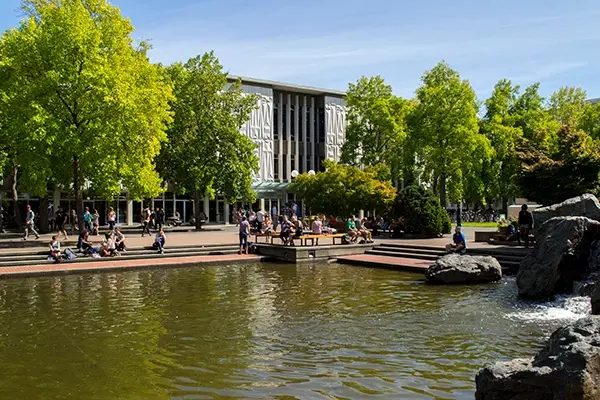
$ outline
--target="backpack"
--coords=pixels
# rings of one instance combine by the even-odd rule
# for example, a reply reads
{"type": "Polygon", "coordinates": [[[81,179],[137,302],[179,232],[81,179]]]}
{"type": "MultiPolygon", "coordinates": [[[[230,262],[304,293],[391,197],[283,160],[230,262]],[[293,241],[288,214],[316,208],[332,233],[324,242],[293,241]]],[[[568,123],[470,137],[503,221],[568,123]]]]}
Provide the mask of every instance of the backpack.
{"type": "Polygon", "coordinates": [[[64,253],[65,259],[70,260],[76,259],[77,257],[77,255],[70,249],[68,248],[64,250],[64,253]]]}
{"type": "Polygon", "coordinates": [[[344,244],[351,244],[350,239],[348,235],[344,235],[341,239],[341,243],[344,244]]]}

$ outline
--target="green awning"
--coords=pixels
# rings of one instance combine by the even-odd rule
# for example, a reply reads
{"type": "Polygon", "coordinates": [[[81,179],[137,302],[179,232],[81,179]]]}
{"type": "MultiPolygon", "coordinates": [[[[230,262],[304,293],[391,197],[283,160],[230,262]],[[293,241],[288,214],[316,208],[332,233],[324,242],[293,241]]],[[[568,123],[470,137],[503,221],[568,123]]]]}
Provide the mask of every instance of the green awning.
{"type": "Polygon", "coordinates": [[[281,194],[287,190],[290,184],[287,182],[257,182],[252,184],[251,188],[259,194],[281,194]]]}

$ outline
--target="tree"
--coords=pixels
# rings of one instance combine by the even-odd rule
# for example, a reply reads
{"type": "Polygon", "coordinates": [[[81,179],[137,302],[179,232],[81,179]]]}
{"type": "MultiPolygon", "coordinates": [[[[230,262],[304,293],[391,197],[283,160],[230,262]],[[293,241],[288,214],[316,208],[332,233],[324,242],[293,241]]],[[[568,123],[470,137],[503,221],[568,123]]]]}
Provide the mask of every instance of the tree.
{"type": "Polygon", "coordinates": [[[175,98],[171,104],[175,113],[173,122],[168,131],[169,141],[160,155],[159,164],[163,177],[176,186],[181,193],[193,193],[195,197],[196,225],[200,228],[200,200],[206,195],[213,196],[216,192],[222,194],[230,202],[237,200],[253,201],[255,195],[251,189],[252,174],[258,170],[258,158],[254,152],[255,144],[240,132],[241,127],[255,107],[257,100],[255,96],[243,96],[240,81],[227,87],[227,76],[215,55],[211,52],[191,59],[185,64],[177,63],[167,68],[174,84],[175,98]]]}
{"type": "Polygon", "coordinates": [[[376,210],[380,212],[387,211],[396,196],[396,192],[390,181],[380,181],[380,177],[390,173],[384,167],[378,166],[370,167],[364,170],[354,166],[350,166],[336,163],[330,160],[324,160],[326,171],[317,173],[313,175],[307,173],[297,176],[289,189],[297,194],[312,213],[323,213],[328,215],[348,217],[356,213],[360,210],[376,210]]]}
{"type": "Polygon", "coordinates": [[[441,233],[450,233],[451,229],[451,222],[447,212],[441,205],[438,198],[430,191],[420,186],[410,185],[399,192],[394,204],[394,214],[396,218],[401,218],[404,223],[405,232],[423,234],[435,237],[441,233]]]}
{"type": "Polygon", "coordinates": [[[549,105],[549,112],[561,125],[577,125],[579,122],[584,112],[586,97],[586,92],[580,88],[574,87],[563,87],[551,94],[549,105]]]}
{"type": "Polygon", "coordinates": [[[503,207],[506,212],[508,208],[508,199],[517,195],[518,189],[514,182],[516,176],[520,170],[520,164],[516,154],[516,149],[523,136],[522,128],[514,126],[516,119],[514,113],[518,97],[519,87],[512,84],[510,80],[502,79],[495,85],[493,93],[485,102],[486,113],[480,124],[480,130],[489,140],[493,151],[493,155],[487,167],[485,180],[487,184],[486,198],[503,200],[503,207]]]}
{"type": "Polygon", "coordinates": [[[592,104],[588,103],[585,106],[581,117],[579,121],[578,128],[586,132],[593,138],[597,140],[600,139],[600,103],[596,103],[592,104]]]}
{"type": "Polygon", "coordinates": [[[407,125],[405,116],[411,110],[413,103],[393,95],[391,86],[385,84],[384,80],[379,76],[368,78],[363,76],[354,84],[350,84],[346,96],[348,125],[346,131],[346,138],[342,150],[341,162],[348,164],[355,165],[371,166],[383,163],[390,168],[392,178],[396,180],[402,178],[402,146],[406,137],[407,125]]]}
{"type": "MultiPolygon", "coordinates": [[[[103,0],[29,0],[22,4],[27,15],[18,28],[9,30],[1,37],[0,48],[2,76],[10,76],[11,88],[7,103],[11,110],[9,118],[25,116],[37,129],[10,131],[12,135],[20,135],[15,142],[18,149],[29,148],[31,153],[25,163],[35,162],[41,174],[30,184],[41,191],[48,183],[45,178],[49,176],[65,188],[72,187],[77,201],[78,214],[82,213],[82,190],[86,182],[96,194],[109,197],[118,194],[125,187],[131,199],[139,199],[157,195],[161,190],[161,179],[155,170],[153,161],[166,137],[165,130],[170,118],[168,102],[171,98],[171,89],[161,68],[150,63],[147,56],[148,45],[142,42],[135,48],[131,37],[133,28],[129,20],[122,17],[118,9],[103,0]]],[[[26,164],[18,160],[19,169],[26,164]]]]}
{"type": "Polygon", "coordinates": [[[529,200],[544,205],[554,204],[575,196],[590,192],[597,193],[600,182],[600,153],[599,144],[586,133],[576,129],[571,125],[564,125],[558,135],[558,146],[554,152],[547,154],[537,148],[535,142],[524,140],[519,156],[523,164],[523,170],[516,180],[522,194],[529,200]]]}
{"type": "Polygon", "coordinates": [[[475,94],[468,81],[461,79],[458,73],[450,68],[445,62],[441,62],[422,76],[422,86],[417,89],[416,96],[418,101],[412,121],[411,138],[414,142],[414,148],[418,150],[417,157],[424,168],[424,177],[428,177],[439,193],[441,205],[446,206],[446,183],[450,181],[450,200],[459,201],[464,198],[466,182],[472,177],[470,172],[479,169],[480,163],[490,156],[490,147],[486,138],[478,133],[477,113],[478,109],[475,94]]]}

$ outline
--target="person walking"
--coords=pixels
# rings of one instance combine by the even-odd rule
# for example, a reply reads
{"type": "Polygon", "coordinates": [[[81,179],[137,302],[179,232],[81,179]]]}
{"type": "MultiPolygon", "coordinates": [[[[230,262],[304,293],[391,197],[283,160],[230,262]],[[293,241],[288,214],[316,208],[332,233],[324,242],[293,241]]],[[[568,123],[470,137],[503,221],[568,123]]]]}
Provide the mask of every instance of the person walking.
{"type": "Polygon", "coordinates": [[[108,217],[108,223],[109,229],[112,233],[113,232],[115,231],[116,221],[116,214],[112,206],[109,208],[108,217]]]}
{"type": "Polygon", "coordinates": [[[92,234],[94,234],[97,236],[99,236],[99,214],[96,208],[95,210],[94,208],[93,212],[90,217],[91,217],[92,225],[92,234]]]}
{"type": "Polygon", "coordinates": [[[157,207],[155,213],[156,229],[159,230],[163,228],[165,221],[165,214],[162,208],[157,207]]]}
{"type": "Polygon", "coordinates": [[[85,229],[93,234],[92,219],[91,214],[89,210],[89,207],[85,207],[83,215],[83,220],[85,229]]]}
{"type": "Polygon", "coordinates": [[[243,216],[239,226],[239,231],[240,249],[237,254],[242,254],[243,251],[245,253],[243,254],[248,254],[248,237],[250,230],[250,225],[245,216],[243,216]]]}
{"type": "Polygon", "coordinates": [[[62,208],[63,207],[59,207],[55,216],[57,234],[56,237],[60,239],[60,234],[62,233],[65,241],[69,239],[68,238],[66,230],[66,224],[68,219],[68,215],[67,214],[62,208]]]}
{"type": "Polygon", "coordinates": [[[77,213],[75,209],[72,209],[71,214],[70,212],[71,226],[71,235],[74,235],[75,230],[78,230],[78,218],[77,213]]]}
{"type": "Polygon", "coordinates": [[[28,239],[29,231],[30,231],[34,234],[35,234],[37,240],[40,237],[34,226],[35,222],[35,214],[31,209],[30,205],[27,205],[26,208],[25,224],[24,231],[24,235],[23,240],[27,240],[28,239]]]}
{"type": "Polygon", "coordinates": [[[49,231],[54,231],[56,228],[55,218],[54,205],[52,204],[50,204],[47,209],[49,231]]]}
{"type": "Polygon", "coordinates": [[[278,220],[279,220],[278,215],[278,209],[276,205],[273,205],[273,206],[271,210],[271,219],[273,223],[273,231],[277,232],[278,220]]]}
{"type": "Polygon", "coordinates": [[[148,207],[145,207],[142,214],[142,223],[143,225],[142,236],[143,238],[146,232],[149,235],[151,235],[150,229],[150,225],[151,213],[148,207]]]}

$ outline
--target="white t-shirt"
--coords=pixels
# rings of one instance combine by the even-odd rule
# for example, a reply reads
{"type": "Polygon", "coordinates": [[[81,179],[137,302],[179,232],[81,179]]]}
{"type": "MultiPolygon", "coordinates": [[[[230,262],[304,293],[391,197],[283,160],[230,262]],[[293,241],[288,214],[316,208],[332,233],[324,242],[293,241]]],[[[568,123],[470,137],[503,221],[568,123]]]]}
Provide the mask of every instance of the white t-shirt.
{"type": "Polygon", "coordinates": [[[264,222],[264,215],[263,211],[258,211],[256,215],[257,221],[261,223],[264,222]]]}
{"type": "Polygon", "coordinates": [[[321,234],[322,232],[322,222],[319,220],[315,220],[313,224],[313,233],[317,234],[321,234]]]}

